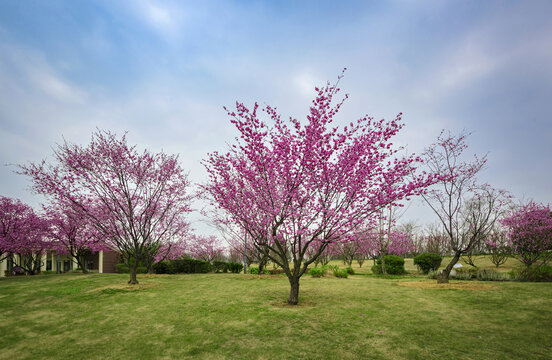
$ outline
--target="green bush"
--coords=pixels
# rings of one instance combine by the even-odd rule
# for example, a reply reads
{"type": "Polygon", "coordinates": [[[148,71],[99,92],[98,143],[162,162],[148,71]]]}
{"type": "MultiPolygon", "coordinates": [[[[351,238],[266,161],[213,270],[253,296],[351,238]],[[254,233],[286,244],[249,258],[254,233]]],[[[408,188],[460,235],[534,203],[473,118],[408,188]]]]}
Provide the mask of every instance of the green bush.
{"type": "Polygon", "coordinates": [[[157,274],[167,274],[168,272],[169,262],[167,261],[159,261],[161,262],[154,263],[153,266],[153,271],[157,274]]]}
{"type": "Polygon", "coordinates": [[[312,268],[308,271],[308,275],[310,275],[317,278],[325,276],[327,269],[327,267],[323,266],[321,267],[316,267],[312,268]]]}
{"type": "Polygon", "coordinates": [[[130,273],[130,269],[129,268],[126,264],[120,263],[116,265],[116,272],[119,273],[130,273]]]}
{"type": "Polygon", "coordinates": [[[413,260],[414,260],[414,265],[416,265],[424,274],[428,274],[431,270],[436,271],[441,264],[443,258],[439,255],[434,253],[422,253],[422,254],[415,256],[413,260]]]}
{"type": "Polygon", "coordinates": [[[506,281],[510,280],[510,276],[506,273],[501,273],[491,269],[480,269],[482,270],[478,270],[476,274],[476,278],[481,281],[506,281]]]}
{"type": "MultiPolygon", "coordinates": [[[[119,273],[130,273],[130,269],[127,265],[123,263],[120,263],[116,265],[116,272],[119,273]]],[[[148,272],[146,267],[142,266],[138,266],[136,270],[137,274],[145,274],[148,272]]]]}
{"type": "MultiPolygon", "coordinates": [[[[386,255],[384,259],[385,259],[385,267],[387,274],[394,275],[401,275],[406,273],[404,266],[404,259],[398,256],[392,255],[386,255]]],[[[375,274],[382,274],[382,265],[381,258],[378,258],[376,265],[372,267],[372,272],[375,274]]]]}
{"type": "Polygon", "coordinates": [[[167,261],[162,261],[157,263],[153,265],[153,269],[155,273],[160,274],[195,273],[207,273],[213,270],[212,265],[208,262],[201,260],[186,258],[180,259],[174,259],[167,261]]]}
{"type": "MultiPolygon", "coordinates": [[[[259,273],[259,267],[249,267],[248,271],[251,275],[252,274],[258,275],[259,273]]],[[[269,274],[269,271],[265,269],[263,269],[263,273],[265,274],[269,274]]]]}
{"type": "Polygon", "coordinates": [[[542,266],[532,266],[528,268],[523,269],[519,274],[519,280],[523,281],[538,282],[552,282],[552,266],[546,266],[540,265],[542,266]]]}
{"type": "Polygon", "coordinates": [[[39,274],[44,275],[56,274],[56,272],[55,271],[47,270],[45,271],[40,271],[42,272],[39,274]]]}
{"type": "Polygon", "coordinates": [[[451,277],[456,279],[459,280],[469,280],[476,279],[478,270],[474,268],[457,268],[459,269],[454,269],[456,273],[455,275],[451,275],[451,277]]]}
{"type": "Polygon", "coordinates": [[[243,269],[243,264],[240,263],[230,262],[228,264],[228,270],[232,272],[233,273],[240,273],[243,269]]]}
{"type": "Polygon", "coordinates": [[[348,278],[349,273],[348,273],[346,269],[339,269],[339,267],[335,266],[333,269],[333,273],[335,277],[340,278],[348,278]]]}
{"type": "Polygon", "coordinates": [[[350,267],[348,267],[345,269],[348,274],[351,275],[355,275],[355,272],[352,267],[348,266],[350,267]]]}
{"type": "Polygon", "coordinates": [[[226,273],[228,272],[228,263],[223,261],[214,261],[213,264],[214,271],[217,273],[223,272],[226,273]]]}

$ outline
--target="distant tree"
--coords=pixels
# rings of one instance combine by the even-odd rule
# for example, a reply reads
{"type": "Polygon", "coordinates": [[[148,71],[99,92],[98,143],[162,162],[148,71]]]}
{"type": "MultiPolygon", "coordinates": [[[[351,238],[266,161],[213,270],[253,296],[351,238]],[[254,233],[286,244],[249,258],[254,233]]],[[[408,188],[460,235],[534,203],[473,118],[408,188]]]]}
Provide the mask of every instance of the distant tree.
{"type": "Polygon", "coordinates": [[[222,259],[224,255],[224,249],[221,242],[216,236],[212,235],[207,236],[205,235],[199,235],[193,234],[189,236],[188,245],[189,253],[192,257],[203,260],[209,262],[222,259]]]}
{"type": "Polygon", "coordinates": [[[237,102],[235,111],[227,110],[240,135],[227,154],[212,153],[204,162],[209,175],[209,182],[202,187],[210,201],[226,213],[220,220],[235,224],[246,231],[256,247],[261,251],[268,249],[268,257],[282,268],[290,283],[289,305],[298,303],[300,277],[331,243],[341,242],[343,238],[383,208],[407,197],[417,194],[434,181],[433,176],[410,176],[419,159],[413,156],[400,159],[390,140],[402,128],[401,115],[391,121],[377,121],[367,116],[343,128],[330,127],[343,102],[334,105],[333,98],[340,89],[329,84],[321,89],[316,88],[317,96],[313,101],[305,124],[292,118],[287,122],[283,121],[275,108],[267,106],[262,110],[271,118],[271,124],[260,119],[257,113],[260,108],[257,104],[251,109],[237,102]],[[307,256],[307,251],[314,246],[318,251],[307,256]]]}
{"type": "Polygon", "coordinates": [[[503,212],[508,199],[506,192],[494,189],[487,185],[481,185],[477,183],[476,176],[483,168],[486,162],[486,157],[480,158],[476,156],[474,160],[470,162],[462,161],[463,154],[467,147],[465,140],[468,134],[463,133],[457,137],[442,132],[438,138],[436,143],[425,150],[424,157],[428,171],[441,174],[442,176],[436,187],[421,196],[437,216],[447,237],[453,256],[449,263],[438,277],[438,282],[443,283],[448,282],[450,272],[463,254],[469,253],[483,241],[503,212]]]}
{"type": "Polygon", "coordinates": [[[139,261],[144,259],[148,248],[156,244],[163,244],[178,236],[184,235],[188,228],[185,217],[190,211],[190,197],[187,193],[189,182],[186,175],[178,162],[178,157],[163,153],[139,152],[135,146],[128,146],[126,136],[119,138],[110,132],[97,130],[92,136],[90,144],[86,147],[69,143],[65,141],[54,150],[55,159],[53,163],[42,162],[38,164],[20,165],[20,173],[30,176],[35,191],[71,208],[87,219],[112,248],[117,249],[130,267],[130,277],[129,284],[137,284],[136,271],[139,261]]]}
{"type": "Polygon", "coordinates": [[[536,263],[546,264],[552,257],[552,214],[549,205],[538,204],[532,201],[510,212],[501,222],[507,229],[510,241],[510,245],[512,252],[527,268],[536,263]]]}
{"type": "Polygon", "coordinates": [[[88,217],[84,216],[79,210],[56,203],[44,208],[49,222],[49,230],[48,235],[56,242],[56,250],[60,253],[69,254],[77,262],[78,266],[84,273],[88,272],[84,259],[87,254],[104,250],[110,250],[102,236],[90,222],[88,217]]]}
{"type": "Polygon", "coordinates": [[[31,275],[39,273],[42,263],[42,254],[53,246],[47,237],[49,225],[48,221],[35,213],[35,212],[29,205],[25,204],[18,200],[0,196],[0,259],[10,258],[14,263],[14,265],[20,267],[26,272],[31,275]]]}
{"type": "Polygon", "coordinates": [[[506,262],[511,252],[509,244],[509,240],[506,231],[499,226],[495,226],[489,234],[485,240],[485,246],[487,251],[491,257],[491,262],[497,267],[498,267],[506,262]]]}

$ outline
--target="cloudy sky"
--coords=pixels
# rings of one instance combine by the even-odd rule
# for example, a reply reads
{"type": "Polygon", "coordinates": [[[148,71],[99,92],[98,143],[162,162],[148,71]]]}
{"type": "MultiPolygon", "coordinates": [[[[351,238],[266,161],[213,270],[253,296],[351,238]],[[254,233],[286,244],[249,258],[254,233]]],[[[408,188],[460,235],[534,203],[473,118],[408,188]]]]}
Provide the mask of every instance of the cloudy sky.
{"type": "MultiPolygon", "coordinates": [[[[489,154],[488,168],[481,175],[481,180],[510,191],[519,199],[534,199],[539,202],[552,203],[552,122],[549,113],[552,97],[552,11],[551,1],[244,1],[66,1],[0,0],[0,164],[15,164],[47,158],[62,138],[85,145],[96,128],[128,133],[129,141],[154,150],[180,154],[180,159],[194,181],[202,181],[206,176],[200,162],[208,152],[225,150],[236,134],[222,108],[238,101],[274,105],[286,116],[304,117],[314,93],[313,88],[334,80],[344,67],[349,68],[340,86],[351,96],[338,119],[344,123],[368,113],[377,118],[390,118],[403,111],[406,126],[396,143],[404,144],[410,152],[418,152],[435,140],[441,129],[474,132],[469,139],[470,153],[489,154]]],[[[28,191],[29,183],[9,166],[0,166],[1,195],[16,197],[36,206],[42,200],[28,191]]],[[[421,223],[433,221],[430,213],[414,205],[406,216],[421,223]]],[[[194,215],[195,228],[208,232],[194,215]]]]}

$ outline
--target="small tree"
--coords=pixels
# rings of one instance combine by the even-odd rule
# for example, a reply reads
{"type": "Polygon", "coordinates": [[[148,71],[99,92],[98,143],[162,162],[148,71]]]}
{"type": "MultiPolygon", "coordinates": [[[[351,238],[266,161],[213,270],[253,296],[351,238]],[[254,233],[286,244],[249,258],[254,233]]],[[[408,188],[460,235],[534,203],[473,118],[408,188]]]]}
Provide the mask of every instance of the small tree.
{"type": "Polygon", "coordinates": [[[507,234],[501,229],[497,226],[488,236],[485,242],[485,246],[487,251],[491,257],[491,262],[497,267],[498,267],[506,262],[511,252],[510,246],[509,246],[507,234]]]}
{"type": "Polygon", "coordinates": [[[237,102],[235,111],[226,110],[240,134],[227,154],[212,153],[204,162],[210,181],[202,186],[206,196],[225,214],[217,220],[244,229],[255,246],[283,269],[290,283],[288,304],[297,305],[299,293],[299,279],[329,244],[340,242],[351,232],[382,209],[406,197],[414,195],[433,182],[433,177],[427,175],[410,177],[418,158],[414,157],[399,158],[390,140],[402,127],[400,114],[395,120],[387,121],[365,117],[341,129],[330,125],[344,102],[332,103],[339,88],[329,85],[321,89],[316,88],[317,95],[313,101],[305,124],[292,118],[287,122],[283,121],[274,107],[266,106],[264,110],[271,120],[270,124],[258,118],[258,104],[251,109],[237,102]],[[317,247],[317,252],[306,257],[308,248],[317,247]]]}
{"type": "Polygon", "coordinates": [[[462,255],[472,252],[493,228],[496,221],[502,214],[508,195],[503,191],[494,189],[487,185],[479,185],[476,181],[476,176],[486,163],[486,158],[476,158],[471,162],[462,161],[463,154],[467,146],[465,141],[467,134],[462,134],[458,136],[446,135],[442,131],[436,143],[425,150],[425,163],[429,171],[442,174],[437,186],[422,196],[425,201],[437,215],[448,240],[453,256],[450,262],[438,277],[437,281],[443,283],[448,282],[450,272],[462,255]]]}
{"type": "Polygon", "coordinates": [[[30,177],[35,191],[50,197],[54,201],[74,210],[87,219],[110,247],[117,249],[130,267],[130,277],[129,284],[137,284],[136,271],[139,261],[143,260],[149,246],[165,243],[176,237],[184,235],[187,231],[186,214],[191,210],[189,205],[191,198],[186,192],[189,185],[187,176],[179,165],[177,156],[168,155],[162,152],[155,154],[148,151],[139,152],[135,146],[128,146],[125,136],[119,138],[113,133],[99,130],[92,135],[91,143],[86,147],[65,142],[54,150],[55,161],[51,163],[20,165],[21,173],[30,177]]]}
{"type": "Polygon", "coordinates": [[[31,275],[39,273],[42,263],[42,254],[53,246],[47,237],[49,225],[48,221],[37,215],[29,205],[23,203],[19,200],[15,200],[4,196],[0,196],[0,259],[10,258],[16,265],[31,275]]]}
{"type": "Polygon", "coordinates": [[[82,269],[83,273],[87,273],[86,265],[84,261],[85,255],[91,252],[96,252],[109,249],[104,240],[89,221],[88,217],[82,215],[78,210],[58,204],[53,204],[44,209],[48,217],[50,226],[49,236],[56,241],[56,247],[58,252],[68,254],[77,261],[78,267],[82,269]]]}
{"type": "Polygon", "coordinates": [[[500,222],[508,229],[508,233],[510,240],[510,246],[513,254],[528,268],[532,265],[540,261],[542,265],[546,264],[552,257],[552,214],[549,205],[538,204],[531,201],[527,204],[520,207],[514,210],[500,222]]]}
{"type": "Polygon", "coordinates": [[[189,254],[194,258],[203,260],[211,263],[215,260],[221,260],[224,253],[224,249],[221,243],[217,237],[213,235],[208,236],[202,235],[197,235],[193,234],[189,237],[188,244],[189,250],[189,254]]]}

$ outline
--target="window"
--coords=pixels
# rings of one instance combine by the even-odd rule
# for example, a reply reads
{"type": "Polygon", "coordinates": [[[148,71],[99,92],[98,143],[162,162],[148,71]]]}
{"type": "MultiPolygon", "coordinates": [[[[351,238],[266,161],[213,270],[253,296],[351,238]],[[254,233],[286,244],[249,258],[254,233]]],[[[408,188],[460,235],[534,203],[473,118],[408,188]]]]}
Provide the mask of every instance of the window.
{"type": "Polygon", "coordinates": [[[46,271],[51,271],[52,269],[52,262],[51,260],[47,260],[46,263],[46,271]]]}

